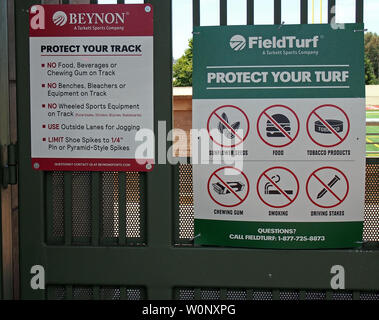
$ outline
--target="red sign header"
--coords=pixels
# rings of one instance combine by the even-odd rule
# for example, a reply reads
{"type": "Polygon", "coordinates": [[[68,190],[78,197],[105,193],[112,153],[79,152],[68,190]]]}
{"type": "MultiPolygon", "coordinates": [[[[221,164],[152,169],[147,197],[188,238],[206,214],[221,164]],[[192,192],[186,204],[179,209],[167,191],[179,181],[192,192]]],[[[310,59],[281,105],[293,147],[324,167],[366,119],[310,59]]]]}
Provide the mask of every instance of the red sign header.
{"type": "Polygon", "coordinates": [[[153,36],[153,7],[149,4],[120,4],[116,5],[34,5],[29,8],[29,25],[30,37],[70,37],[129,36],[153,36]]]}

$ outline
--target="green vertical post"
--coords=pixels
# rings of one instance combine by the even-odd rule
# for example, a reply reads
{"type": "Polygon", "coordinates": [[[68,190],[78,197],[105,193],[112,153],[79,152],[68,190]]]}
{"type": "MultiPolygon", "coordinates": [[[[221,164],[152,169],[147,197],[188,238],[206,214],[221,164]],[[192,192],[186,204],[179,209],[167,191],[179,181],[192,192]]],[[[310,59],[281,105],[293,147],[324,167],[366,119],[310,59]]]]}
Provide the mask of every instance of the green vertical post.
{"type": "Polygon", "coordinates": [[[308,0],[301,0],[300,6],[301,4],[300,14],[300,18],[301,24],[307,24],[308,22],[308,0]]]}
{"type": "Polygon", "coordinates": [[[220,0],[220,25],[223,26],[227,25],[227,0],[220,0]]]}
{"type": "MultiPolygon", "coordinates": [[[[0,121],[0,152],[2,152],[4,145],[9,144],[9,88],[8,65],[8,19],[7,14],[8,10],[7,1],[0,1],[0,38],[2,43],[0,47],[0,121]]],[[[0,235],[0,300],[3,296],[3,276],[2,253],[2,238],[0,235]]],[[[1,236],[2,225],[1,220],[2,214],[1,210],[2,206],[0,196],[0,234],[1,236]]],[[[2,154],[0,154],[0,170],[5,163],[6,159],[2,159],[2,154]]],[[[3,177],[0,171],[0,189],[2,187],[2,179],[3,177]]]]}
{"type": "Polygon", "coordinates": [[[335,18],[336,8],[336,1],[334,0],[329,0],[328,3],[328,22],[329,24],[333,22],[335,18]]]}
{"type": "Polygon", "coordinates": [[[247,25],[254,25],[254,0],[247,0],[247,25]]]}
{"type": "MultiPolygon", "coordinates": [[[[45,238],[44,218],[45,214],[45,202],[44,173],[32,169],[30,161],[30,152],[31,148],[30,133],[30,81],[29,76],[30,72],[29,51],[29,9],[32,5],[40,3],[40,1],[30,0],[14,1],[15,11],[15,20],[16,26],[15,30],[16,44],[16,65],[17,105],[18,139],[19,164],[18,169],[20,178],[18,182],[19,218],[20,252],[19,260],[20,264],[20,287],[21,299],[45,299],[45,295],[44,290],[33,290],[30,286],[30,282],[31,276],[30,271],[32,266],[37,264],[46,267],[46,257],[43,245],[45,238]]],[[[49,274],[47,272],[47,282],[49,274]]]]}
{"type": "Polygon", "coordinates": [[[192,1],[193,11],[193,27],[198,26],[200,26],[200,0],[194,0],[192,1]]]}
{"type": "MultiPolygon", "coordinates": [[[[172,127],[172,51],[171,0],[150,0],[147,2],[152,4],[154,9],[154,119],[155,145],[158,146],[158,121],[166,121],[167,130],[170,131],[172,127]]],[[[147,239],[149,248],[156,250],[168,249],[172,246],[173,238],[173,201],[172,197],[173,191],[173,169],[171,165],[167,164],[156,164],[152,172],[147,173],[146,177],[147,239]]],[[[172,299],[172,289],[164,279],[155,279],[154,286],[147,285],[147,293],[149,299],[172,299]]],[[[158,150],[156,150],[155,159],[158,159],[158,150]]],[[[167,143],[168,149],[171,143],[167,143]]]]}
{"type": "Polygon", "coordinates": [[[362,0],[356,0],[356,23],[363,23],[364,21],[363,16],[364,18],[364,1],[362,0]]]}
{"type": "Polygon", "coordinates": [[[280,24],[282,23],[281,18],[281,0],[274,0],[274,24],[280,24]]]}

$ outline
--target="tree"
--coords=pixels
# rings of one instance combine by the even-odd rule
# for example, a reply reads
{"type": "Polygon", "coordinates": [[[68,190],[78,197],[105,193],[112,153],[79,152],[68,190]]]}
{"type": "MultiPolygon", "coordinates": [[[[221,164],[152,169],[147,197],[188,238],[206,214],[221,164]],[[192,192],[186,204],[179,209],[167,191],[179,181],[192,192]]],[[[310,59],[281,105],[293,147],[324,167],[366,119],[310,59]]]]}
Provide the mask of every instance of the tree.
{"type": "Polygon", "coordinates": [[[365,70],[365,81],[366,85],[372,85],[377,83],[376,76],[375,78],[374,70],[372,64],[370,60],[366,55],[365,57],[365,62],[364,60],[365,70]]]}
{"type": "Polygon", "coordinates": [[[366,57],[370,60],[373,68],[374,75],[378,78],[379,78],[379,36],[375,33],[367,32],[369,33],[365,34],[364,40],[365,46],[365,53],[366,57]]]}
{"type": "Polygon", "coordinates": [[[192,69],[193,51],[193,39],[189,39],[189,48],[187,48],[183,56],[178,59],[173,66],[173,84],[175,87],[192,86],[192,73],[193,67],[192,69]]]}

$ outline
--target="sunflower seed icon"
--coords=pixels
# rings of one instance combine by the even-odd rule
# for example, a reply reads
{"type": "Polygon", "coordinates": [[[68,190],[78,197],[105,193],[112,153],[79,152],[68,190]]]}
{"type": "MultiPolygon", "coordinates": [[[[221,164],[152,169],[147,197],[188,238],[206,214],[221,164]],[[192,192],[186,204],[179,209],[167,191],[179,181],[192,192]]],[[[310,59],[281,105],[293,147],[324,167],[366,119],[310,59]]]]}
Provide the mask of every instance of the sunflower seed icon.
{"type": "Polygon", "coordinates": [[[233,139],[235,136],[231,129],[233,129],[234,132],[240,128],[240,122],[238,121],[231,124],[230,125],[229,120],[225,112],[224,111],[221,116],[225,122],[226,123],[230,126],[228,128],[224,123],[220,121],[218,125],[218,130],[219,130],[221,134],[223,134],[229,139],[233,139]]]}

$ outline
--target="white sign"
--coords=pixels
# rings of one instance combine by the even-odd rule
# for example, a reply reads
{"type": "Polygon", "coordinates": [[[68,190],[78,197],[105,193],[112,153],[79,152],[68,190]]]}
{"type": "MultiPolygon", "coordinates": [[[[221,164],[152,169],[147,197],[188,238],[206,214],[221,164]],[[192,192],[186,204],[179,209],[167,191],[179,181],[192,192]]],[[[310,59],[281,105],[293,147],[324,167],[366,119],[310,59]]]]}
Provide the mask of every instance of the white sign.
{"type": "Polygon", "coordinates": [[[153,15],[150,5],[104,5],[62,6],[35,6],[36,10],[31,10],[30,25],[30,72],[31,94],[31,146],[32,164],[34,169],[45,170],[144,171],[151,170],[154,156],[150,153],[136,160],[136,149],[141,142],[136,142],[136,134],[142,129],[153,129],[153,15]],[[34,17],[42,13],[45,20],[43,28],[35,23],[34,17]]]}

